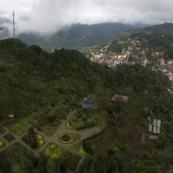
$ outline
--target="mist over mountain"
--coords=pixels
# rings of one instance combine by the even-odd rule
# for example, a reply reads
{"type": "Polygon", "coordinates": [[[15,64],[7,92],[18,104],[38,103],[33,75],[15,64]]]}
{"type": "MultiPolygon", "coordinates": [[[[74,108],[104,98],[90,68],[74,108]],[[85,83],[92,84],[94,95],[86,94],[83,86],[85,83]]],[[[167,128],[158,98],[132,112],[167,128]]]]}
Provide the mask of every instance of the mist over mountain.
{"type": "Polygon", "coordinates": [[[56,48],[61,48],[80,49],[85,47],[89,47],[100,44],[103,44],[109,41],[121,32],[124,31],[132,29],[144,27],[144,25],[140,24],[132,25],[128,25],[120,23],[103,23],[101,24],[95,24],[91,25],[81,24],[74,24],[68,27],[65,27],[54,34],[50,36],[45,36],[37,34],[33,32],[31,33],[23,33],[18,35],[17,38],[30,45],[34,44],[38,45],[44,49],[48,51],[54,50],[56,48]]]}

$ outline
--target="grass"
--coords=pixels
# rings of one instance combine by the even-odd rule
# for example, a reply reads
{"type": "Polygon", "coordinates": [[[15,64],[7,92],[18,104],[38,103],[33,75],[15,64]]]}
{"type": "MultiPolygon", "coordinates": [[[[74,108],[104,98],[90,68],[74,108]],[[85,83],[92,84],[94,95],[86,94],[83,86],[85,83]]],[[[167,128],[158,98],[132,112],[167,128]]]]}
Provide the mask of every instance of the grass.
{"type": "Polygon", "coordinates": [[[0,127],[0,135],[4,134],[6,132],[4,128],[2,127],[0,127]]]}
{"type": "Polygon", "coordinates": [[[81,146],[79,150],[80,153],[87,155],[89,155],[89,154],[85,152],[82,145],[81,146]]]}
{"type": "Polygon", "coordinates": [[[43,131],[42,131],[45,135],[50,136],[52,136],[57,130],[61,124],[61,121],[58,125],[54,126],[48,125],[50,124],[44,125],[42,127],[43,131]]]}
{"type": "Polygon", "coordinates": [[[11,142],[16,138],[11,134],[9,133],[4,136],[3,137],[6,141],[10,143],[11,142]]]}

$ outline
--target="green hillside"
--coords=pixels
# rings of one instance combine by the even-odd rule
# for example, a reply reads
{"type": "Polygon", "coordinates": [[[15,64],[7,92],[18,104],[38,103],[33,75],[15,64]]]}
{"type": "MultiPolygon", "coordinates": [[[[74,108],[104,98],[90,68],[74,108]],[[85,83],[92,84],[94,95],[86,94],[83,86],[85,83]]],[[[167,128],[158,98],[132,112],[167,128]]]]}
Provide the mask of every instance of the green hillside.
{"type": "MultiPolygon", "coordinates": [[[[124,173],[147,172],[167,172],[172,170],[172,151],[173,137],[172,133],[173,105],[173,97],[167,89],[171,89],[171,84],[167,77],[161,74],[152,71],[139,65],[123,65],[113,70],[113,69],[90,62],[84,55],[77,51],[64,49],[56,50],[52,53],[45,52],[38,46],[29,46],[16,39],[0,40],[0,77],[1,81],[0,86],[1,93],[0,98],[0,118],[3,125],[8,126],[7,119],[7,115],[14,114],[17,120],[30,116],[38,111],[44,117],[49,116],[48,113],[47,105],[51,105],[51,107],[58,106],[58,111],[67,108],[70,110],[76,110],[79,114],[76,116],[81,116],[86,115],[88,119],[97,115],[96,124],[103,119],[104,121],[101,133],[98,133],[81,141],[85,152],[89,153],[78,171],[82,173],[87,173],[97,172],[101,173],[110,172],[124,173]],[[148,139],[148,116],[152,120],[156,118],[162,120],[161,132],[157,140],[153,141],[148,139]],[[96,109],[84,109],[80,103],[87,94],[95,95],[96,109]],[[140,143],[140,137],[145,132],[145,142],[140,143]],[[110,101],[114,95],[120,96],[111,103],[110,101]],[[127,96],[125,102],[122,96],[127,96]],[[102,169],[100,169],[100,163],[102,163],[102,169]],[[108,152],[110,149],[113,153],[108,152]]],[[[0,155],[0,169],[2,173],[17,172],[19,169],[28,173],[32,171],[34,173],[43,171],[53,173],[55,172],[62,160],[51,160],[50,164],[43,154],[40,157],[37,168],[34,169],[28,156],[23,161],[21,157],[17,157],[19,151],[15,150],[15,160],[11,159],[9,155],[5,155],[6,159],[4,161],[4,154],[0,155]],[[15,171],[13,163],[18,166],[15,171]],[[53,164],[56,169],[51,169],[53,164]]],[[[55,121],[49,117],[50,122],[55,121]]]]}

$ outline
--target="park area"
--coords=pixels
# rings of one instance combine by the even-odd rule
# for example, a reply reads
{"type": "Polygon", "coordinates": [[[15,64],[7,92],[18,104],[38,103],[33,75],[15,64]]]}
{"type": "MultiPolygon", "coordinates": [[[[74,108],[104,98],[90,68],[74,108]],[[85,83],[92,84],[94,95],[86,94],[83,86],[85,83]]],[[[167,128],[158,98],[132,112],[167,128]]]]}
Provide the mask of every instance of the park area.
{"type": "Polygon", "coordinates": [[[10,143],[11,142],[16,138],[11,134],[9,133],[3,136],[3,137],[6,141],[10,143]]]}
{"type": "Polygon", "coordinates": [[[28,130],[28,127],[23,124],[24,123],[18,122],[17,122],[13,123],[13,124],[9,126],[9,130],[16,135],[20,136],[21,135],[28,130]]]}
{"type": "Polygon", "coordinates": [[[91,109],[80,109],[74,113],[69,120],[66,125],[69,128],[73,128],[77,130],[83,129],[95,126],[101,127],[101,129],[104,125],[104,118],[100,116],[100,114],[97,110],[91,109]]]}
{"type": "Polygon", "coordinates": [[[53,159],[58,159],[61,155],[63,151],[62,148],[60,148],[57,144],[53,143],[49,143],[43,150],[42,152],[53,159]]]}

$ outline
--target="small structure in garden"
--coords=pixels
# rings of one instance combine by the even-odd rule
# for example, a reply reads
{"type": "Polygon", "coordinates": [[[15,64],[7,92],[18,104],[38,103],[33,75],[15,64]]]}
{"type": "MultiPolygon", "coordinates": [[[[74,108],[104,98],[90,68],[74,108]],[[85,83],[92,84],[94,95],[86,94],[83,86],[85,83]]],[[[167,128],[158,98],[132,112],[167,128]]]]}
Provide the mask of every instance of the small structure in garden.
{"type": "Polygon", "coordinates": [[[120,101],[126,103],[128,102],[129,98],[127,96],[119,95],[114,95],[111,100],[111,104],[112,103],[116,101],[120,101]]]}
{"type": "Polygon", "coordinates": [[[14,121],[15,119],[15,118],[14,114],[9,114],[8,117],[7,121],[14,121]]]}
{"type": "Polygon", "coordinates": [[[68,133],[61,133],[59,136],[60,141],[65,144],[69,144],[73,142],[73,140],[74,140],[72,135],[68,133]]]}
{"type": "Polygon", "coordinates": [[[149,135],[149,139],[153,139],[156,140],[157,139],[159,134],[160,134],[161,128],[161,120],[160,119],[156,120],[158,119],[154,119],[152,125],[150,122],[148,129],[148,130],[150,134],[149,135]]]}

